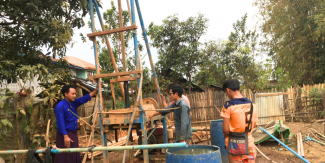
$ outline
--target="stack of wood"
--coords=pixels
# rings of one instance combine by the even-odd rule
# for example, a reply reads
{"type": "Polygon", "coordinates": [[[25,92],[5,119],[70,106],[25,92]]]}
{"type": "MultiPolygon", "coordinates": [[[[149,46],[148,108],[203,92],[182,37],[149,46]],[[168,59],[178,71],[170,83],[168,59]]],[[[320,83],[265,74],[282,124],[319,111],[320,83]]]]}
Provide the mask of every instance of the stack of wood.
{"type": "MultiPolygon", "coordinates": [[[[119,137],[118,142],[113,141],[111,144],[110,141],[107,145],[107,147],[120,146],[122,146],[126,144],[126,136],[121,138],[120,139],[119,137]]],[[[93,157],[95,157],[102,154],[102,151],[97,151],[93,152],[93,157]]],[[[132,136],[133,137],[133,141],[134,141],[138,140],[139,136],[138,137],[136,133],[133,133],[132,136]]],[[[91,153],[89,151],[87,155],[88,159],[92,158],[91,157],[91,153]]],[[[81,154],[82,156],[87,152],[82,152],[81,154]]],[[[96,145],[96,147],[101,147],[101,145],[96,145]]]]}
{"type": "Polygon", "coordinates": [[[311,133],[315,139],[323,143],[319,143],[323,145],[325,140],[325,136],[324,135],[320,133],[316,130],[312,128],[310,129],[311,133]]]}
{"type": "Polygon", "coordinates": [[[297,140],[298,154],[303,157],[304,157],[304,156],[303,141],[301,132],[300,131],[297,135],[297,140]]]}

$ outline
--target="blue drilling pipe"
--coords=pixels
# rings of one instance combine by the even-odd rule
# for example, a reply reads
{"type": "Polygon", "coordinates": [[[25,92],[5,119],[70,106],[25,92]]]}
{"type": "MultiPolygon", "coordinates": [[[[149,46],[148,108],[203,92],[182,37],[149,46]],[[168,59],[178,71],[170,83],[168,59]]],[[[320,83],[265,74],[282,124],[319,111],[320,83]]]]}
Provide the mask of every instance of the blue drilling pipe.
{"type": "Polygon", "coordinates": [[[306,163],[310,163],[310,162],[301,156],[293,150],[286,145],[271,134],[268,132],[262,127],[260,127],[262,130],[275,140],[291,152],[302,160],[306,163]]]}

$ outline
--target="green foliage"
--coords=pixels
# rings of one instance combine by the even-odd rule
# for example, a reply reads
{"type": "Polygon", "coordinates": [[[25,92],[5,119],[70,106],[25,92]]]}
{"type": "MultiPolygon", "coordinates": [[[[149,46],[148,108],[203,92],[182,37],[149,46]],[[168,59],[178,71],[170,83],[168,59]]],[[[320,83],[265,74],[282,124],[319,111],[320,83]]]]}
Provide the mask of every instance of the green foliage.
{"type": "Polygon", "coordinates": [[[254,58],[259,55],[259,51],[257,47],[259,36],[254,29],[253,31],[247,29],[246,23],[247,19],[247,13],[239,20],[233,24],[233,31],[225,42],[210,41],[204,44],[202,48],[200,57],[199,58],[201,64],[199,65],[200,71],[196,74],[195,79],[196,83],[203,84],[205,87],[211,84],[213,84],[221,86],[227,79],[234,78],[238,79],[243,82],[243,88],[248,88],[256,91],[264,89],[268,87],[268,83],[272,73],[272,64],[270,60],[267,60],[265,64],[260,63],[256,62],[254,58]]]}
{"type": "Polygon", "coordinates": [[[318,34],[325,33],[325,8],[323,8],[318,14],[314,15],[315,22],[317,25],[317,29],[316,31],[318,34]]]}
{"type": "MultiPolygon", "coordinates": [[[[26,137],[23,139],[31,140],[32,144],[28,144],[25,142],[18,141],[20,148],[26,143],[28,146],[35,147],[35,145],[40,145],[44,144],[44,139],[42,136],[34,137],[35,133],[45,133],[46,126],[47,122],[50,118],[55,122],[55,118],[53,106],[58,100],[62,100],[63,97],[60,91],[62,87],[62,85],[55,83],[58,82],[60,83],[68,81],[66,80],[70,78],[70,71],[66,69],[54,69],[50,71],[54,73],[49,73],[48,68],[41,64],[39,64],[32,66],[23,65],[15,70],[18,75],[17,78],[22,80],[22,82],[19,82],[21,87],[21,92],[25,92],[27,97],[25,106],[22,108],[17,108],[16,111],[9,114],[9,110],[12,105],[13,100],[18,97],[16,93],[10,92],[9,89],[4,90],[0,90],[0,92],[5,92],[0,94],[0,109],[4,110],[7,116],[11,116],[15,117],[14,119],[16,130],[13,130],[11,122],[5,120],[0,122],[0,127],[3,126],[4,130],[1,130],[0,137],[0,141],[4,140],[3,137],[9,136],[8,134],[12,132],[14,133],[13,137],[16,139],[20,139],[20,137],[26,137]],[[39,106],[44,105],[47,107],[39,107],[40,111],[40,117],[33,117],[38,119],[38,124],[32,124],[32,118],[34,104],[30,97],[31,90],[25,87],[26,84],[34,79],[34,77],[37,77],[39,81],[43,81],[44,89],[40,96],[44,98],[44,103],[39,106]]],[[[22,100],[19,97],[18,100],[22,100]]],[[[55,126],[55,123],[52,124],[55,126]]]]}
{"type": "MultiPolygon", "coordinates": [[[[146,68],[144,68],[143,71],[143,84],[142,91],[144,95],[146,94],[151,95],[152,92],[156,93],[156,86],[154,81],[154,77],[150,69],[146,68]]],[[[170,78],[164,75],[163,74],[160,68],[155,68],[156,74],[159,84],[159,86],[161,93],[167,92],[168,86],[173,83],[170,78]]]]}
{"type": "Polygon", "coordinates": [[[323,82],[325,78],[325,65],[323,64],[325,61],[324,51],[325,53],[324,45],[325,41],[324,34],[325,34],[324,25],[325,2],[322,0],[313,0],[291,1],[285,0],[281,1],[257,0],[255,4],[259,7],[259,12],[263,22],[262,26],[264,41],[262,45],[264,49],[273,59],[275,63],[275,68],[282,68],[284,72],[289,72],[287,77],[292,81],[298,84],[311,84],[323,82]]]}
{"type": "Polygon", "coordinates": [[[67,47],[71,42],[74,27],[80,28],[84,25],[83,18],[87,13],[88,3],[86,0],[72,0],[70,1],[54,0],[45,1],[14,0],[10,1],[5,1],[0,7],[0,47],[1,51],[0,56],[0,83],[4,84],[19,81],[22,92],[26,92],[27,100],[24,108],[19,108],[14,112],[9,112],[13,99],[17,97],[17,94],[6,90],[0,90],[0,109],[5,111],[6,115],[14,117],[15,130],[13,130],[10,119],[2,119],[0,122],[1,133],[0,134],[0,140],[9,133],[13,133],[12,138],[16,140],[20,149],[30,147],[30,145],[27,140],[32,140],[32,143],[39,142],[36,144],[41,145],[44,141],[42,136],[33,137],[35,133],[45,133],[47,119],[51,118],[55,121],[52,108],[54,103],[60,98],[59,87],[55,82],[69,81],[70,77],[70,72],[67,68],[67,63],[61,59],[55,65],[49,56],[63,58],[65,54],[67,47]],[[32,125],[31,120],[34,105],[29,96],[30,90],[26,87],[26,83],[30,82],[36,77],[41,82],[47,86],[43,93],[47,107],[44,108],[40,106],[40,120],[36,126],[32,125]],[[48,52],[44,56],[43,52],[46,48],[48,52]]]}
{"type": "MultiPolygon", "coordinates": [[[[117,97],[116,102],[116,109],[120,109],[125,108],[125,102],[123,100],[119,100],[117,97]]],[[[114,103],[110,102],[108,104],[108,110],[112,110],[113,106],[113,104],[114,103]]],[[[132,102],[129,103],[132,104],[132,102]]]]}
{"type": "Polygon", "coordinates": [[[0,89],[0,109],[4,110],[5,114],[8,115],[9,113],[10,105],[10,101],[13,97],[17,97],[17,94],[15,94],[8,89],[0,89]]]}
{"type": "Polygon", "coordinates": [[[221,50],[221,47],[214,41],[210,41],[206,43],[205,42],[203,48],[201,49],[201,53],[199,58],[198,59],[200,60],[201,64],[198,66],[200,70],[194,77],[194,79],[195,83],[203,85],[204,87],[208,87],[210,85],[216,84],[218,83],[218,79],[216,78],[218,74],[218,69],[217,71],[219,64],[216,62],[218,62],[217,57],[221,50]]]}
{"type": "Polygon", "coordinates": [[[293,85],[293,83],[289,77],[289,72],[287,71],[285,71],[281,68],[277,68],[274,73],[274,78],[276,79],[277,83],[276,87],[279,91],[280,90],[283,88],[285,88],[285,89],[293,85]]]}
{"type": "Polygon", "coordinates": [[[88,4],[86,0],[73,0],[69,1],[57,0],[41,1],[19,0],[21,1],[13,0],[9,1],[5,1],[0,7],[1,16],[0,17],[0,47],[1,51],[0,58],[1,63],[0,70],[0,81],[7,80],[9,82],[16,82],[18,73],[16,69],[21,67],[23,65],[33,65],[40,63],[48,67],[49,67],[52,61],[45,57],[41,58],[39,56],[41,55],[40,50],[47,48],[49,52],[46,55],[63,57],[70,42],[73,34],[73,28],[77,27],[79,28],[84,25],[83,18],[86,14],[88,4]]]}
{"type": "Polygon", "coordinates": [[[11,122],[9,122],[7,118],[3,118],[5,119],[1,119],[0,122],[0,129],[1,127],[0,134],[0,141],[3,141],[3,138],[8,136],[7,134],[13,127],[11,122]]]}
{"type": "Polygon", "coordinates": [[[202,15],[204,14],[200,14],[196,17],[191,17],[184,21],[180,21],[177,15],[166,17],[168,18],[164,19],[162,25],[154,25],[152,22],[149,26],[148,34],[151,38],[153,40],[152,45],[158,49],[159,59],[158,63],[161,67],[162,70],[166,70],[170,68],[180,73],[186,77],[188,82],[189,89],[191,88],[190,84],[192,79],[192,74],[196,72],[197,68],[200,64],[199,59],[200,51],[199,47],[201,43],[199,41],[202,35],[206,32],[208,19],[207,19],[202,15]]]}
{"type": "Polygon", "coordinates": [[[257,89],[257,85],[259,78],[259,72],[262,68],[262,66],[254,61],[254,57],[258,56],[258,51],[256,47],[258,39],[258,35],[255,30],[252,31],[247,29],[246,23],[247,19],[247,13],[239,20],[233,24],[233,31],[228,38],[229,41],[225,44],[225,48],[223,52],[225,57],[229,60],[227,64],[228,70],[230,70],[230,75],[235,77],[243,81],[244,86],[253,90],[257,89]]]}
{"type": "Polygon", "coordinates": [[[308,107],[314,107],[316,111],[319,111],[318,115],[321,117],[324,117],[324,107],[322,103],[324,99],[323,98],[325,93],[325,89],[323,89],[313,88],[313,89],[309,91],[308,98],[309,99],[310,99],[308,107]]]}
{"type": "Polygon", "coordinates": [[[322,100],[322,96],[325,90],[322,90],[317,88],[313,88],[312,91],[311,89],[308,95],[308,97],[315,100],[320,101],[322,100]]]}

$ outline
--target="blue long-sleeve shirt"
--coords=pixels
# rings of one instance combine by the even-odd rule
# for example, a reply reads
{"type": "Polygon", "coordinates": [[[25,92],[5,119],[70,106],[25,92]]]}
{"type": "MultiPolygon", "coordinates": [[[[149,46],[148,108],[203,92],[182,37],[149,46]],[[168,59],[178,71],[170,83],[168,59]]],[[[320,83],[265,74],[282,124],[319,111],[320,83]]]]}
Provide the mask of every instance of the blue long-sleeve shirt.
{"type": "Polygon", "coordinates": [[[63,135],[67,135],[67,130],[71,131],[75,131],[77,128],[77,122],[78,118],[76,117],[71,113],[67,110],[69,109],[77,115],[78,115],[77,110],[78,107],[83,104],[91,100],[91,98],[89,94],[85,95],[85,96],[75,99],[76,100],[70,103],[65,99],[64,99],[58,103],[54,110],[56,117],[57,124],[57,128],[60,134],[63,135]]]}
{"type": "Polygon", "coordinates": [[[181,99],[175,102],[166,108],[164,109],[179,107],[181,108],[174,110],[159,111],[163,115],[165,115],[171,112],[174,112],[175,134],[176,132],[176,142],[178,142],[181,140],[190,141],[192,136],[191,122],[190,109],[190,108],[186,102],[181,97],[181,99]]]}

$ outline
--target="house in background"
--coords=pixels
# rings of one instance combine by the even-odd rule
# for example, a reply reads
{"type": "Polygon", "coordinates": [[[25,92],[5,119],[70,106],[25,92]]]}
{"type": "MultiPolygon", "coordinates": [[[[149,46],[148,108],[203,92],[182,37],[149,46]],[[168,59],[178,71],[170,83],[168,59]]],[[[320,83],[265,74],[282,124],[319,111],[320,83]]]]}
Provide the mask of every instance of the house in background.
{"type": "MultiPolygon", "coordinates": [[[[67,61],[71,70],[72,74],[72,76],[79,78],[87,79],[88,77],[96,74],[96,67],[95,65],[80,59],[72,56],[70,56],[62,58],[67,61]]],[[[100,70],[101,72],[101,69],[100,70]]]]}
{"type": "MultiPolygon", "coordinates": [[[[69,65],[73,79],[80,78],[85,79],[89,78],[87,77],[96,74],[96,67],[95,65],[75,57],[71,56],[67,56],[67,57],[62,58],[67,61],[69,65]]],[[[15,92],[19,92],[22,88],[21,89],[22,85],[23,85],[25,89],[32,88],[33,92],[36,96],[38,94],[42,91],[42,87],[39,85],[38,76],[35,76],[34,79],[25,83],[24,84],[22,80],[20,80],[16,83],[6,83],[6,81],[5,80],[1,86],[0,84],[0,89],[8,88],[10,91],[15,92]]],[[[53,64],[57,63],[60,59],[51,58],[53,63],[53,64]]]]}

